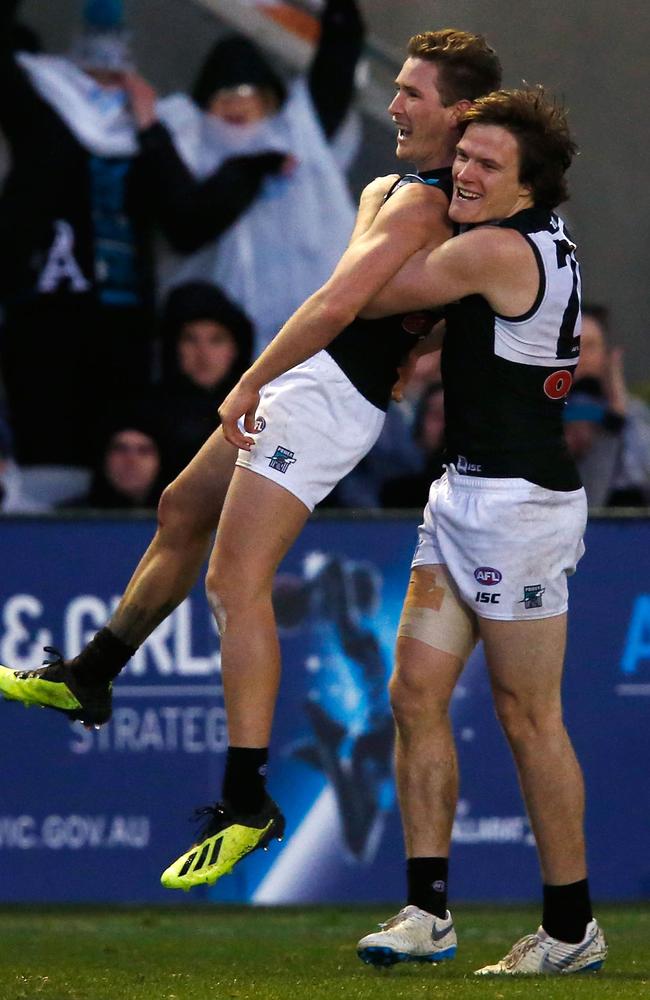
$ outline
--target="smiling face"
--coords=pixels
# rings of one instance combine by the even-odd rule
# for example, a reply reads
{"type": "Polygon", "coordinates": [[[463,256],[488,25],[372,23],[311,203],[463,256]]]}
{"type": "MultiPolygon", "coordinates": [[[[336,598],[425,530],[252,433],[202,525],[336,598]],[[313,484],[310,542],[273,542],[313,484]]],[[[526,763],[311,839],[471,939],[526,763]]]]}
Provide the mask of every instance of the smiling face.
{"type": "Polygon", "coordinates": [[[456,125],[458,114],[470,105],[468,101],[461,101],[447,107],[443,105],[438,87],[439,79],[439,68],[434,62],[409,56],[405,62],[396,79],[397,92],[388,109],[393,121],[398,126],[396,155],[398,159],[413,163],[420,171],[447,166],[451,161],[457,136],[456,125]]]}
{"type": "Polygon", "coordinates": [[[454,191],[449,213],[451,219],[461,224],[475,224],[495,221],[512,216],[518,212],[533,205],[533,199],[530,187],[519,180],[520,152],[517,140],[511,132],[499,125],[473,123],[468,125],[456,148],[456,157],[453,164],[454,191]]]}

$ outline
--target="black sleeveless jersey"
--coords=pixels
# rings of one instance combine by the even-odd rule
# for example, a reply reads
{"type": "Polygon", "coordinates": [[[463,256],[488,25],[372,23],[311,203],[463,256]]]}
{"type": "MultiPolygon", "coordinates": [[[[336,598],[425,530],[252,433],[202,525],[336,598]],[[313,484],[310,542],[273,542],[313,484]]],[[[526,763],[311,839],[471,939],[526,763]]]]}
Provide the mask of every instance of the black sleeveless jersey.
{"type": "Polygon", "coordinates": [[[575,465],[565,446],[563,432],[563,410],[579,354],[580,303],[580,273],[574,245],[561,219],[549,210],[529,208],[497,224],[502,227],[515,229],[525,237],[535,253],[540,277],[538,296],[529,312],[514,318],[497,315],[482,296],[471,295],[445,308],[446,330],[442,353],[442,376],[445,389],[446,459],[461,472],[472,476],[522,478],[549,489],[567,491],[581,486],[575,465]]]}
{"type": "MultiPolygon", "coordinates": [[[[415,344],[432,326],[431,314],[416,313],[407,315],[403,314],[370,320],[357,318],[330,343],[326,350],[361,394],[379,409],[386,410],[390,401],[392,388],[398,377],[398,368],[415,344]]],[[[439,187],[450,201],[452,192],[451,168],[447,167],[438,170],[423,172],[419,175],[409,174],[399,179],[388,193],[388,197],[406,183],[425,183],[439,187]]]]}

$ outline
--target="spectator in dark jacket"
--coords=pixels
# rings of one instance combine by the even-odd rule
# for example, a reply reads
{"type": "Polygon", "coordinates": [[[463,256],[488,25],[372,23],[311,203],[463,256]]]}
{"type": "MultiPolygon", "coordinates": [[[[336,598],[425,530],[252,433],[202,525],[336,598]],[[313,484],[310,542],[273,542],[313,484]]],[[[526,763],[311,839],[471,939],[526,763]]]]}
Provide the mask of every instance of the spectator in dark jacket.
{"type": "Polygon", "coordinates": [[[179,286],[171,293],[165,306],[163,321],[163,381],[153,392],[151,398],[162,427],[164,458],[164,476],[167,481],[173,479],[189,462],[218,425],[218,407],[249,365],[251,360],[253,329],[247,317],[218,289],[206,283],[195,282],[179,286]]]}
{"type": "Polygon", "coordinates": [[[161,451],[158,428],[146,410],[127,406],[120,415],[115,415],[98,449],[99,456],[89,491],[86,495],[62,506],[78,508],[125,509],[156,508],[163,486],[161,475],[161,451]]]}

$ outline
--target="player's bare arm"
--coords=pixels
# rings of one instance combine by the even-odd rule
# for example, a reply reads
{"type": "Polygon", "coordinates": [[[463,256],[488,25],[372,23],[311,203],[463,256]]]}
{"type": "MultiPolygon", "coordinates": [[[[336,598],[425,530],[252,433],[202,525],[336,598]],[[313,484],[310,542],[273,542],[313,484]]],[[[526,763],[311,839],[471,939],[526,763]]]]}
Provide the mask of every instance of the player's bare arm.
{"type": "Polygon", "coordinates": [[[539,271],[534,252],[523,236],[515,231],[484,225],[450,240],[435,249],[429,247],[414,254],[361,312],[364,318],[376,318],[397,312],[439,307],[473,294],[482,295],[497,313],[509,316],[521,315],[532,307],[539,289],[539,271]]]}
{"type": "Polygon", "coordinates": [[[364,188],[361,195],[354,228],[349,242],[352,243],[367,232],[384,204],[387,195],[400,178],[400,174],[392,174],[384,176],[377,177],[364,188]]]}
{"type": "Polygon", "coordinates": [[[252,433],[261,387],[327,346],[354,318],[416,251],[432,242],[443,243],[450,235],[447,200],[441,192],[424,185],[406,185],[387,201],[366,233],[349,246],[329,280],[297,310],[228,396],[219,410],[225,437],[233,446],[250,449],[253,441],[239,430],[237,422],[244,415],[244,429],[252,433]]]}

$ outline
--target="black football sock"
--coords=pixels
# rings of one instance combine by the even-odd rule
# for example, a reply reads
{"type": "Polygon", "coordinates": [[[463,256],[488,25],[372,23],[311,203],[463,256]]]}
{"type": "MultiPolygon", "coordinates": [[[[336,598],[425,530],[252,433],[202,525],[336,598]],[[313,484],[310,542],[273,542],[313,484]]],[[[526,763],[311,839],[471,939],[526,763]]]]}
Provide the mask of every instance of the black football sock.
{"type": "Polygon", "coordinates": [[[260,811],[266,797],[265,785],[268,756],[268,748],[247,748],[228,746],[222,789],[222,797],[236,813],[254,814],[260,811]]]}
{"type": "Polygon", "coordinates": [[[543,885],[543,908],[542,927],[551,936],[566,943],[578,943],[583,940],[587,925],[593,918],[588,883],[586,879],[574,883],[563,885],[543,885]]]}
{"type": "Polygon", "coordinates": [[[417,857],[407,859],[407,877],[408,893],[407,902],[438,917],[445,918],[447,910],[448,858],[440,857],[417,857]]]}
{"type": "Polygon", "coordinates": [[[126,664],[136,651],[134,647],[128,645],[114,635],[108,628],[103,627],[77,657],[70,661],[70,666],[75,677],[82,683],[95,683],[108,682],[116,678],[126,664]]]}

